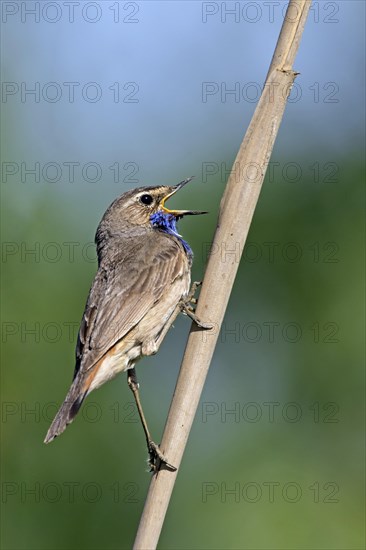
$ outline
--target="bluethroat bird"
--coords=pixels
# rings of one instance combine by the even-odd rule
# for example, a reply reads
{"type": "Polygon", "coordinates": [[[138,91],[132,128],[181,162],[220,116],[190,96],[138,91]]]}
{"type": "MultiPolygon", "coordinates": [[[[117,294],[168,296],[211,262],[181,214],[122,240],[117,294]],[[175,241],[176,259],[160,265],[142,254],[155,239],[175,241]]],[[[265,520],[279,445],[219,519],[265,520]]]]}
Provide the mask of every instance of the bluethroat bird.
{"type": "Polygon", "coordinates": [[[197,283],[191,284],[192,251],[188,244],[177,232],[177,221],[184,216],[202,214],[207,212],[184,210],[169,210],[164,203],[193,178],[189,178],[174,186],[143,187],[128,191],[115,200],[106,211],[97,229],[95,240],[98,258],[98,269],[90,290],[78,335],[76,350],[76,362],[73,381],[65,400],[53,421],[45,438],[46,444],[62,433],[73,420],[87,395],[121,372],[127,371],[128,384],[133,393],[146,438],[152,472],[163,464],[174,470],[150,435],[141,404],[135,368],[136,362],[142,357],[155,354],[179,312],[187,314],[203,329],[212,327],[197,320],[192,305],[197,283]]]}

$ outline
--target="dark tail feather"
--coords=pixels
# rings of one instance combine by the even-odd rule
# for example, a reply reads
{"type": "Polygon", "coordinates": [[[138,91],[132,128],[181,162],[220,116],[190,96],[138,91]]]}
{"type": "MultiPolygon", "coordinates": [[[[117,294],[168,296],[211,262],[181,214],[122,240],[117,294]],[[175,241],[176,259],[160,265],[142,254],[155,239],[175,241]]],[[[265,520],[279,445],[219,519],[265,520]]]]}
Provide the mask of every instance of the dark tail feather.
{"type": "Polygon", "coordinates": [[[83,401],[87,395],[87,391],[80,393],[80,385],[77,379],[75,379],[68,393],[64,402],[55,417],[48,431],[44,441],[46,444],[50,442],[64,431],[66,428],[73,420],[80,408],[83,401]]]}

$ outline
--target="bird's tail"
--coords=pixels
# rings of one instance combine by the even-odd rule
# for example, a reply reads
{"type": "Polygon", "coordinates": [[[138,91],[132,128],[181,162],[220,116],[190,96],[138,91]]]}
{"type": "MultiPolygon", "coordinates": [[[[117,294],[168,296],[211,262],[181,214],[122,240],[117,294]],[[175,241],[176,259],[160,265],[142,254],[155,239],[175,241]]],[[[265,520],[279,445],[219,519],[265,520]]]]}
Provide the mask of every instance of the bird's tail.
{"type": "Polygon", "coordinates": [[[64,431],[66,428],[73,420],[80,408],[82,403],[88,392],[86,391],[81,391],[80,385],[78,377],[76,377],[62,405],[56,415],[46,435],[44,442],[46,444],[50,442],[64,431]]]}

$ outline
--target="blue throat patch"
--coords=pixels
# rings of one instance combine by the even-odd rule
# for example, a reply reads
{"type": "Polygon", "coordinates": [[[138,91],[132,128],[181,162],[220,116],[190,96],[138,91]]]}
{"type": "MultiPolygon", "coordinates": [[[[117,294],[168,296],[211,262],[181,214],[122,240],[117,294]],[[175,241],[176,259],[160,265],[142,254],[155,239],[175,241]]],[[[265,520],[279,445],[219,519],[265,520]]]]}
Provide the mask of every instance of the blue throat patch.
{"type": "Polygon", "coordinates": [[[182,244],[186,252],[189,257],[193,257],[193,252],[189,245],[181,236],[178,232],[176,226],[177,220],[175,216],[166,212],[158,211],[150,216],[150,220],[153,226],[158,228],[165,232],[178,238],[182,244]]]}

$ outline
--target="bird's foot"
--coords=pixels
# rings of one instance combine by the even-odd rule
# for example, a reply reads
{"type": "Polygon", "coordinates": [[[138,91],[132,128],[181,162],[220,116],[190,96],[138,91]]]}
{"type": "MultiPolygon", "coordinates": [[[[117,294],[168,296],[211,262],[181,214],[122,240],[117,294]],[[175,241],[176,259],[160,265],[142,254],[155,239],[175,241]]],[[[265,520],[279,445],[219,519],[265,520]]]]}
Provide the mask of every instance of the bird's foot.
{"type": "Polygon", "coordinates": [[[209,323],[202,322],[195,314],[195,310],[192,306],[192,304],[197,304],[197,300],[194,296],[199,286],[201,286],[202,282],[196,282],[193,282],[191,288],[187,297],[184,301],[182,300],[180,304],[182,313],[188,316],[195,322],[198,327],[203,329],[208,330],[213,328],[213,324],[209,323]]]}
{"type": "Polygon", "coordinates": [[[190,303],[197,303],[197,299],[194,297],[198,288],[202,285],[202,281],[196,281],[192,283],[190,290],[187,297],[187,302],[190,303]]]}
{"type": "Polygon", "coordinates": [[[150,467],[150,472],[156,473],[162,468],[162,464],[165,469],[172,471],[176,471],[177,469],[176,467],[169,463],[161,451],[158,445],[151,440],[148,442],[148,446],[149,458],[148,463],[150,467]]]}

